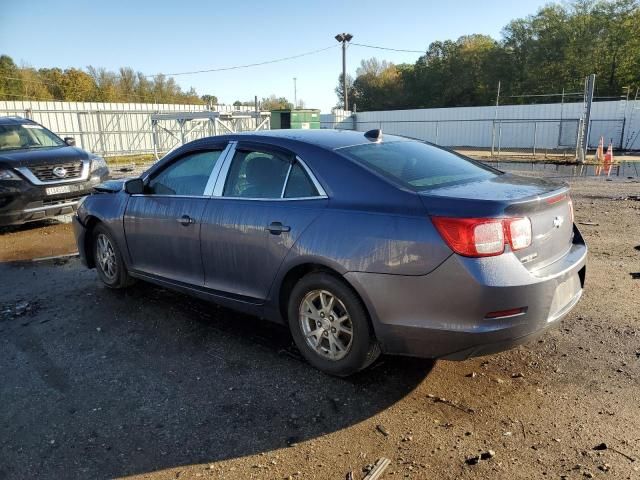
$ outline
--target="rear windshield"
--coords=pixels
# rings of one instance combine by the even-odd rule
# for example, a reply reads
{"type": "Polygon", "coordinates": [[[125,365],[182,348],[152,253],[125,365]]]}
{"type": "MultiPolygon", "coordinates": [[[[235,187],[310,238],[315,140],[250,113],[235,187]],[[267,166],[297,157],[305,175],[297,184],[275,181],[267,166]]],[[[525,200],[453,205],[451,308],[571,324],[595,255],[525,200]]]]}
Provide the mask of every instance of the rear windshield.
{"type": "Polygon", "coordinates": [[[343,154],[361,164],[398,183],[415,191],[421,191],[436,187],[495,177],[499,172],[490,168],[457,155],[453,153],[425,143],[414,141],[398,141],[366,144],[343,148],[338,151],[343,154]]]}

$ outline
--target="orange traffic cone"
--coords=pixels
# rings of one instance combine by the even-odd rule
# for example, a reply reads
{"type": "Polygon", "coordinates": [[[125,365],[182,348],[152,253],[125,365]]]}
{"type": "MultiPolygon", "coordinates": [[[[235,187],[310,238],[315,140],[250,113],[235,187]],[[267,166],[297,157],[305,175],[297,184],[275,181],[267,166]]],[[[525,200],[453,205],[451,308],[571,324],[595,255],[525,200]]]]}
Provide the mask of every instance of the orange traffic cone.
{"type": "Polygon", "coordinates": [[[604,166],[607,170],[607,176],[609,176],[611,172],[613,161],[613,151],[612,142],[610,142],[606,153],[604,156],[604,166]]]}
{"type": "Polygon", "coordinates": [[[601,136],[596,152],[595,158],[596,164],[595,173],[598,177],[599,176],[602,170],[602,165],[604,162],[604,138],[601,136]]]}

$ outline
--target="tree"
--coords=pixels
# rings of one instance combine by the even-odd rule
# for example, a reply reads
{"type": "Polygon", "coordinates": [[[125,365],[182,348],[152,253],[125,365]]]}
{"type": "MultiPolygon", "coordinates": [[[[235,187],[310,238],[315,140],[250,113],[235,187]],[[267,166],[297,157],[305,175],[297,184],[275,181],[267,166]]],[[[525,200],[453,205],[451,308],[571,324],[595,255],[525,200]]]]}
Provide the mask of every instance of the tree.
{"type": "MultiPolygon", "coordinates": [[[[519,103],[541,101],[559,101],[560,97],[522,97],[521,94],[544,94],[565,91],[582,92],[584,77],[592,73],[597,75],[596,91],[599,96],[619,96],[625,93],[627,87],[634,89],[640,87],[640,0],[574,0],[573,2],[550,4],[538,10],[535,14],[510,21],[502,31],[502,38],[497,40],[485,35],[474,34],[462,36],[456,40],[433,41],[425,53],[412,65],[395,65],[374,58],[363,61],[358,69],[350,91],[350,99],[356,102],[360,110],[487,105],[495,101],[497,85],[501,81],[501,102],[519,103]]],[[[342,89],[340,84],[336,89],[341,105],[342,89]]]]}
{"type": "Polygon", "coordinates": [[[12,58],[7,55],[0,55],[0,95],[4,98],[19,99],[15,96],[20,94],[20,88],[21,86],[19,82],[18,72],[18,68],[12,59],[12,58]]]}
{"type": "Polygon", "coordinates": [[[205,94],[207,95],[202,95],[200,98],[203,102],[210,106],[219,104],[218,103],[218,99],[215,95],[205,94]]]}
{"type": "Polygon", "coordinates": [[[82,101],[86,99],[90,99],[95,98],[97,87],[92,77],[86,73],[80,70],[74,68],[65,70],[60,83],[62,92],[61,93],[63,98],[68,101],[82,101]]]}
{"type": "MultiPolygon", "coordinates": [[[[362,60],[360,67],[357,69],[355,81],[347,74],[347,89],[349,100],[351,106],[357,105],[361,109],[367,110],[392,108],[399,103],[402,92],[402,80],[400,72],[396,66],[391,63],[373,58],[362,60]]],[[[342,73],[338,80],[338,85],[335,89],[338,100],[337,108],[344,108],[342,73]]]]}
{"type": "Polygon", "coordinates": [[[286,109],[293,109],[293,104],[284,97],[277,97],[273,94],[268,97],[262,98],[261,105],[261,109],[265,111],[279,110],[286,109]]]}
{"type": "MultiPolygon", "coordinates": [[[[338,80],[338,84],[335,89],[335,92],[338,98],[338,101],[335,108],[344,109],[344,91],[343,76],[344,75],[340,74],[338,80]]],[[[350,75],[348,73],[346,78],[348,98],[351,103],[354,99],[353,94],[353,77],[350,75]]]]}
{"type": "Polygon", "coordinates": [[[153,102],[203,104],[206,98],[217,104],[217,98],[211,95],[200,97],[193,87],[184,92],[173,78],[168,78],[163,75],[147,76],[128,67],[121,67],[117,73],[101,68],[89,67],[85,70],[70,68],[63,71],[59,68],[43,68],[36,70],[27,66],[18,67],[8,55],[0,55],[0,98],[29,99],[73,101],[134,102],[153,102]]]}

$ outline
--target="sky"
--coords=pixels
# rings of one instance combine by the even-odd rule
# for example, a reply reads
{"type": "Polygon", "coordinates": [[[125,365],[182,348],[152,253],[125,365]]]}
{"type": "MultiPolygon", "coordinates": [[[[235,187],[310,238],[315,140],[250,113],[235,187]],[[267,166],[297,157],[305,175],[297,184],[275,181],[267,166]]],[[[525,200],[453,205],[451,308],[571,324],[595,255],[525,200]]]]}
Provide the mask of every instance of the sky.
{"type": "MultiPolygon", "coordinates": [[[[333,36],[345,31],[353,35],[352,42],[392,48],[425,51],[430,43],[436,40],[456,39],[460,36],[474,33],[487,34],[499,40],[502,28],[511,20],[535,13],[548,0],[463,0],[433,1],[429,0],[305,1],[265,0],[261,1],[135,0],[84,1],[58,0],[3,0],[0,21],[0,54],[9,54],[16,63],[36,67],[85,68],[90,65],[115,70],[124,65],[147,74],[184,72],[250,64],[297,55],[329,47],[321,52],[278,63],[235,70],[176,76],[176,80],[185,90],[193,86],[199,93],[216,95],[221,103],[231,104],[236,100],[247,101],[273,94],[294,100],[294,76],[297,80],[297,98],[304,100],[305,106],[328,112],[337,102],[335,89],[342,67],[340,46],[333,36]]],[[[414,63],[421,54],[386,51],[350,45],[347,51],[347,73],[353,75],[361,60],[373,57],[395,63],[414,63]]]]}

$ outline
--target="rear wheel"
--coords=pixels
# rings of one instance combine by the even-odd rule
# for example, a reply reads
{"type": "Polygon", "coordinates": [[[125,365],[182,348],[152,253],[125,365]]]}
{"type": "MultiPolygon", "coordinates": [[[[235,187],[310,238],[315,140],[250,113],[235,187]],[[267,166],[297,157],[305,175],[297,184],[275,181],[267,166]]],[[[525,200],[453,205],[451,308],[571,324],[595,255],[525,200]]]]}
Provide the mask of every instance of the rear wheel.
{"type": "Polygon", "coordinates": [[[331,274],[320,272],[309,274],[301,279],[294,287],[289,298],[288,319],[293,338],[298,348],[310,364],[327,373],[339,376],[347,376],[367,367],[380,355],[380,348],[374,336],[365,307],[360,299],[346,283],[331,274]]]}
{"type": "Polygon", "coordinates": [[[133,279],[129,276],[121,254],[110,232],[102,225],[97,225],[93,231],[93,250],[95,263],[97,272],[100,279],[107,287],[116,289],[127,287],[133,283],[133,279]]]}

